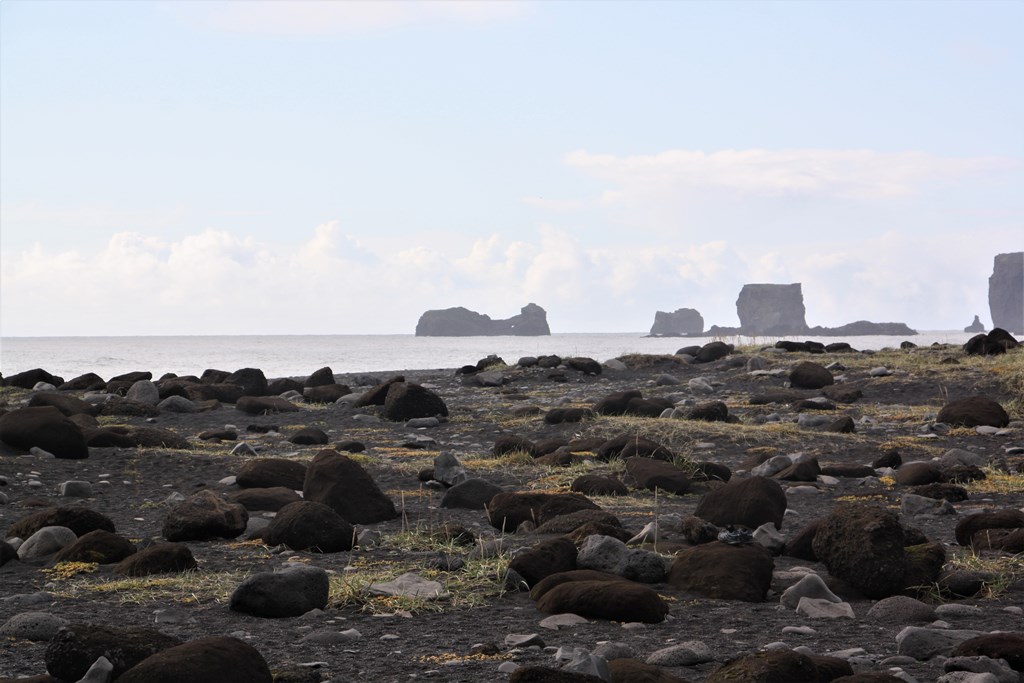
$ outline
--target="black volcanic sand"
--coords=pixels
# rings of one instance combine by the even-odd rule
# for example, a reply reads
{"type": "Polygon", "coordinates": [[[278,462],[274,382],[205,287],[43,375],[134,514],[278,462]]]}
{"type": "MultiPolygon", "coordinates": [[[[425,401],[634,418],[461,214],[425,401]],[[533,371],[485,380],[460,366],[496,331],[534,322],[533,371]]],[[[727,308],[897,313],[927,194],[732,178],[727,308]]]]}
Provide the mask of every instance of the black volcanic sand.
{"type": "MultiPolygon", "coordinates": [[[[660,648],[696,639],[708,644],[717,661],[665,670],[692,682],[702,681],[723,661],[779,641],[820,654],[861,647],[872,663],[857,670],[886,671],[885,658],[897,655],[896,635],[907,623],[883,624],[865,619],[871,600],[851,600],[856,619],[813,620],[781,607],[775,590],[759,604],[705,599],[659,584],[654,588],[671,602],[666,622],[634,628],[599,620],[555,631],[538,626],[544,617],[525,593],[501,591],[502,557],[449,573],[425,567],[439,546],[428,538],[444,521],[460,523],[484,539],[497,535],[482,511],[440,509],[441,492],[425,487],[416,475],[440,452],[407,447],[415,435],[433,438],[441,451],[460,457],[470,474],[513,490],[565,491],[580,473],[623,473],[622,463],[602,463],[584,452],[570,468],[544,467],[519,454],[497,458],[490,451],[499,435],[518,435],[529,439],[611,437],[627,431],[659,441],[681,458],[721,463],[734,469],[753,453],[814,454],[822,464],[867,464],[894,447],[906,461],[929,459],[955,447],[985,454],[993,465],[1012,473],[969,485],[970,499],[954,504],[959,514],[904,520],[945,545],[950,564],[970,554],[954,541],[954,526],[966,512],[1020,507],[1023,478],[1016,477],[1019,456],[1005,454],[1008,447],[1024,445],[1020,390],[1024,351],[993,358],[967,356],[956,346],[862,354],[792,354],[751,349],[705,365],[686,365],[671,357],[623,357],[629,368],[590,376],[563,368],[564,382],[542,368],[502,368],[508,382],[501,388],[480,388],[451,370],[405,372],[406,377],[431,388],[446,401],[451,417],[435,428],[419,429],[355,416],[378,414],[376,409],[301,404],[300,412],[252,417],[227,406],[197,414],[163,414],[157,418],[108,417],[101,424],[162,426],[190,440],[191,450],[93,448],[85,461],[6,453],[0,459],[8,503],[0,506],[0,530],[43,505],[84,504],[112,518],[119,533],[137,542],[159,537],[172,492],[188,495],[204,487],[225,495],[238,487],[219,482],[237,472],[245,457],[229,455],[234,442],[202,442],[195,437],[203,431],[230,425],[263,456],[309,461],[322,447],[292,445],[286,438],[303,426],[324,429],[333,443],[357,439],[368,448],[356,457],[405,515],[397,520],[368,526],[382,534],[380,546],[332,554],[284,551],[241,539],[188,543],[199,564],[198,572],[125,582],[104,567],[69,577],[52,572],[52,562],[10,562],[0,568],[0,598],[48,590],[52,599],[41,605],[14,607],[0,599],[0,624],[23,610],[49,611],[73,622],[153,627],[183,639],[230,633],[254,645],[276,672],[302,664],[308,680],[404,681],[421,678],[454,681],[505,680],[501,662],[555,667],[554,647],[592,649],[604,640],[627,643],[641,660],[660,648]],[[829,413],[858,421],[855,434],[834,434],[796,427],[796,412],[787,404],[751,405],[750,396],[786,388],[786,374],[751,376],[744,362],[757,353],[777,370],[805,360],[846,365],[843,382],[862,388],[863,398],[829,413]],[[257,618],[228,610],[228,596],[244,576],[298,560],[332,571],[332,603],[325,612],[284,619],[257,618]],[[708,423],[662,418],[600,417],[580,423],[546,425],[541,414],[516,418],[517,407],[588,407],[607,394],[637,387],[647,397],[689,397],[688,379],[709,379],[715,392],[695,400],[723,400],[740,424],[708,423]],[[920,436],[946,400],[979,394],[1002,402],[1014,421],[1008,435],[990,436],[962,427],[927,438],[920,436]],[[413,570],[444,583],[452,598],[440,603],[371,597],[365,585],[413,570]],[[322,629],[357,630],[361,636],[338,646],[299,642],[303,635],[322,629]],[[82,501],[58,497],[57,486],[66,480],[92,481],[96,496],[82,501]],[[539,633],[547,649],[510,650],[505,635],[539,633]],[[477,643],[495,643],[497,654],[469,656],[477,643]],[[246,432],[247,425],[276,425],[280,431],[261,434],[246,432]],[[812,626],[812,635],[782,634],[785,626],[812,626]],[[682,381],[677,385],[658,385],[655,378],[667,374],[682,381]],[[783,423],[756,424],[769,413],[780,413],[783,423]],[[883,365],[894,374],[871,378],[870,370],[883,365]],[[43,487],[28,486],[36,475],[43,487]]],[[[818,493],[791,495],[782,534],[791,538],[808,522],[826,514],[840,500],[866,499],[898,509],[902,492],[888,479],[842,479],[837,485],[817,485],[818,493]]],[[[627,496],[593,498],[635,533],[659,514],[692,514],[702,493],[679,496],[631,490],[627,496]]],[[[1024,584],[1012,574],[998,592],[961,601],[984,609],[951,621],[951,628],[1020,631],[1021,615],[1002,608],[1023,604],[1024,584]]],[[[12,677],[43,674],[45,643],[5,638],[0,649],[0,674],[12,677]]],[[[901,663],[902,669],[923,683],[942,675],[941,659],[901,663]]],[[[505,534],[506,552],[550,538],[533,533],[505,534]]],[[[26,401],[31,392],[5,387],[0,395],[10,410],[26,401]]],[[[825,566],[777,556],[775,571],[806,565],[826,576],[825,566]]],[[[358,393],[369,388],[355,376],[339,376],[358,393]]],[[[448,546],[447,550],[466,559],[471,549],[448,546]]],[[[803,397],[820,396],[820,391],[793,391],[803,397]]]]}

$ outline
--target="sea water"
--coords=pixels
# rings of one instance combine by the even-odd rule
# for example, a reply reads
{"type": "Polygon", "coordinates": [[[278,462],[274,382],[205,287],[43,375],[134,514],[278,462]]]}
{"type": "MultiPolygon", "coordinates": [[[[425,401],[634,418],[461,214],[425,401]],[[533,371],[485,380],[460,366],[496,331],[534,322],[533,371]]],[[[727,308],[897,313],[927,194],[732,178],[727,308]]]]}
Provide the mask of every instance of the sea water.
{"type": "MultiPolygon", "coordinates": [[[[549,336],[419,337],[412,335],[273,335],[260,336],[0,337],[0,372],[6,376],[38,367],[68,379],[92,371],[105,379],[131,371],[148,370],[157,378],[164,374],[198,375],[208,368],[230,371],[246,367],[261,368],[267,377],[303,377],[327,365],[337,374],[457,368],[493,354],[512,364],[524,356],[558,355],[563,357],[582,356],[603,361],[629,353],[670,354],[684,346],[701,345],[717,338],[655,338],[639,332],[554,334],[549,336]]],[[[904,339],[921,346],[935,343],[963,344],[973,335],[955,331],[933,331],[908,337],[882,336],[840,337],[727,337],[720,340],[738,345],[772,345],[780,339],[813,339],[826,343],[844,341],[860,351],[899,346],[904,339]]]]}

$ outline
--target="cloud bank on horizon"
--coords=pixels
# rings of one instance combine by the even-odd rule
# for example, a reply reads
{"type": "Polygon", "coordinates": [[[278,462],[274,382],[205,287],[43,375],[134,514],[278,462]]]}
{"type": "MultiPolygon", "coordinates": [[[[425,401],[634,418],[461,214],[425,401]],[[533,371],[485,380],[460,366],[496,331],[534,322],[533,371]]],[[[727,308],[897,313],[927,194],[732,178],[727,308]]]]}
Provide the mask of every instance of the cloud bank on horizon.
{"type": "Polygon", "coordinates": [[[988,325],[987,280],[995,254],[1024,249],[1024,88],[1020,88],[1024,49],[1011,28],[1024,20],[1024,4],[993,2],[920,4],[793,3],[265,2],[126,3],[86,2],[0,3],[0,335],[411,333],[422,311],[460,305],[504,319],[532,300],[545,308],[553,332],[647,331],[657,310],[699,309],[708,325],[737,325],[735,299],[745,282],[802,283],[809,325],[834,325],[860,320],[905,322],[918,329],[960,329],[977,313],[988,325]]]}

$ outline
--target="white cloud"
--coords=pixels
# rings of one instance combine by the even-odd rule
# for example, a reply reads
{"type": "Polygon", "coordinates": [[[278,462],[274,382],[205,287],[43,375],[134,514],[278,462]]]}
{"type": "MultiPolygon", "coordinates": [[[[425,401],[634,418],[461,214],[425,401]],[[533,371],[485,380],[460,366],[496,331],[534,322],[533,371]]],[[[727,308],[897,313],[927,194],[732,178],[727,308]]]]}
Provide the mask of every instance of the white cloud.
{"type": "Polygon", "coordinates": [[[1005,168],[1012,164],[1011,160],[995,157],[953,158],[918,152],[883,152],[868,150],[794,149],[784,150],[746,149],[708,153],[691,150],[669,150],[657,154],[621,157],[607,154],[593,154],[583,150],[571,152],[564,159],[568,165],[594,177],[610,182],[614,186],[603,195],[606,202],[615,203],[671,193],[699,193],[708,189],[730,191],[737,194],[773,197],[786,196],[817,196],[859,199],[893,198],[915,194],[924,184],[977,172],[1005,168]]]}
{"type": "Polygon", "coordinates": [[[963,240],[947,246],[939,235],[930,244],[892,231],[866,240],[812,239],[770,250],[720,240],[691,244],[684,238],[641,239],[624,234],[617,244],[596,246],[551,225],[512,240],[496,234],[471,242],[433,239],[423,244],[377,241],[370,247],[343,233],[340,223],[330,222],[316,227],[298,244],[273,244],[221,231],[204,231],[172,241],[138,233],[118,233],[94,250],[4,249],[0,270],[0,334],[8,336],[125,334],[364,333],[411,333],[423,310],[461,305],[495,317],[507,317],[532,300],[547,309],[553,331],[647,331],[656,311],[690,307],[700,311],[708,325],[736,325],[735,300],[742,285],[750,282],[803,283],[808,324],[834,326],[860,319],[903,322],[920,329],[954,329],[968,324],[975,313],[987,320],[987,282],[996,243],[1001,251],[1020,249],[1020,238],[1013,226],[988,231],[984,240],[963,240]]]}
{"type": "Polygon", "coordinates": [[[514,19],[530,11],[531,2],[470,0],[427,0],[405,1],[381,0],[291,0],[287,1],[251,0],[246,2],[230,1],[183,2],[164,3],[163,8],[188,22],[231,32],[294,35],[318,35],[356,32],[402,26],[443,23],[448,24],[479,24],[514,19]]]}

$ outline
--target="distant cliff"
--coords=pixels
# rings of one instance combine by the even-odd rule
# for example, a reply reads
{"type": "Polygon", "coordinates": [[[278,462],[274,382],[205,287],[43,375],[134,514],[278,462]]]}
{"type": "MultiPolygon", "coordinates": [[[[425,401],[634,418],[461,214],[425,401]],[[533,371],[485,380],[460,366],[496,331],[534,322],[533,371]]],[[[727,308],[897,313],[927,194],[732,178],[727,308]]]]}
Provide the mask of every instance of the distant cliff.
{"type": "Polygon", "coordinates": [[[492,320],[488,315],[482,314],[460,307],[428,311],[421,315],[415,330],[415,336],[497,336],[501,335],[524,336],[539,336],[550,335],[545,310],[533,302],[522,308],[520,314],[504,320],[492,320]]]}
{"type": "Polygon", "coordinates": [[[1014,334],[1024,334],[1024,251],[995,255],[993,273],[989,279],[989,303],[993,327],[1000,328],[1014,334]]]}

